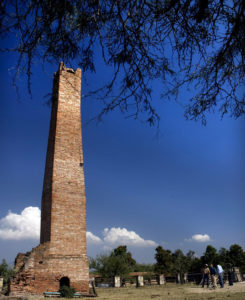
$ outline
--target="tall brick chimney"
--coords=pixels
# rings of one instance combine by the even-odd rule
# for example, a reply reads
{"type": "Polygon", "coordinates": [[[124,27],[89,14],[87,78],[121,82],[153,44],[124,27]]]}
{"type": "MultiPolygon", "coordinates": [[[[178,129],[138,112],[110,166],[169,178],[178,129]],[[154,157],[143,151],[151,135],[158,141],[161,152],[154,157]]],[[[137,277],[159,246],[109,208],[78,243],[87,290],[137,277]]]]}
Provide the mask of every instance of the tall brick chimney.
{"type": "Polygon", "coordinates": [[[86,249],[86,202],[84,178],[81,124],[81,69],[74,70],[66,67],[61,62],[58,72],[54,74],[52,109],[45,171],[42,198],[41,228],[40,245],[25,254],[18,254],[15,264],[18,271],[15,277],[10,284],[10,295],[25,294],[41,294],[46,291],[55,292],[63,285],[68,285],[75,288],[77,292],[88,293],[89,289],[89,270],[86,249]]]}

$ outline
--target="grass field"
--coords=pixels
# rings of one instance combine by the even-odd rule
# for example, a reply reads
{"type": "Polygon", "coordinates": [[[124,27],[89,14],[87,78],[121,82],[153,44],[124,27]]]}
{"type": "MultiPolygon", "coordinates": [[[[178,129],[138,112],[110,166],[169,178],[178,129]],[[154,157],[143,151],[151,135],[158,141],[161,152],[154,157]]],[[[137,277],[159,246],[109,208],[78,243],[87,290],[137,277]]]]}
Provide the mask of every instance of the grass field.
{"type": "Polygon", "coordinates": [[[218,287],[215,291],[207,288],[208,287],[202,288],[200,286],[185,284],[187,285],[179,285],[168,283],[163,286],[147,286],[139,288],[132,287],[128,288],[103,288],[97,289],[98,297],[94,299],[115,300],[119,300],[124,299],[131,300],[154,299],[171,300],[175,299],[192,300],[202,300],[223,299],[245,300],[245,282],[243,283],[237,283],[232,286],[224,285],[226,286],[222,289],[218,287]]]}

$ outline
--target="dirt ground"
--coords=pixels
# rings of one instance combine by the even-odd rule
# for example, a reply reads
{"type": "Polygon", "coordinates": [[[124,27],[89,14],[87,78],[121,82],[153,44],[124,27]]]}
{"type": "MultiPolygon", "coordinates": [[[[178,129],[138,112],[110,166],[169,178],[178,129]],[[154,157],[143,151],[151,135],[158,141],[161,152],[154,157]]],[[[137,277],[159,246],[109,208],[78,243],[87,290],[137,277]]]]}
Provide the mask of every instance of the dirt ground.
{"type": "MultiPolygon", "coordinates": [[[[222,290],[219,286],[216,290],[209,289],[206,287],[202,289],[200,285],[198,286],[193,284],[177,285],[173,283],[168,283],[162,286],[147,286],[139,288],[134,287],[124,288],[97,288],[98,297],[92,299],[105,300],[147,300],[149,299],[164,300],[222,300],[228,299],[235,300],[245,300],[245,281],[240,283],[236,283],[232,286],[225,284],[225,286],[222,290]]],[[[15,297],[9,297],[1,296],[0,300],[18,300],[22,299],[27,300],[39,300],[50,299],[40,296],[34,296],[21,298],[15,297]]],[[[63,298],[50,298],[53,300],[60,300],[63,298]]],[[[90,299],[92,298],[84,297],[83,299],[90,299]]]]}
{"type": "Polygon", "coordinates": [[[171,284],[169,283],[163,286],[155,286],[136,288],[131,287],[129,288],[103,288],[97,289],[98,295],[97,299],[112,300],[120,300],[124,299],[131,300],[156,299],[169,300],[177,299],[190,300],[205,300],[203,299],[211,300],[215,299],[220,300],[224,299],[241,300],[245,300],[245,282],[240,283],[236,283],[232,286],[226,285],[222,290],[219,286],[216,290],[209,289],[206,287],[201,289],[201,286],[191,285],[190,284],[182,285],[171,284]]]}

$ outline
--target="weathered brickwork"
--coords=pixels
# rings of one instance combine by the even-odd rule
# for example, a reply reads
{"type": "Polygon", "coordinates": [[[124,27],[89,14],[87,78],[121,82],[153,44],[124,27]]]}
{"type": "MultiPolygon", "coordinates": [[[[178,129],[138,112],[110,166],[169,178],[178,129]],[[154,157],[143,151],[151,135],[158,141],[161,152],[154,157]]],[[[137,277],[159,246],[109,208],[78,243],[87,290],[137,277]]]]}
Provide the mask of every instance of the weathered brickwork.
{"type": "Polygon", "coordinates": [[[16,267],[19,271],[14,279],[10,284],[10,292],[12,295],[17,294],[29,293],[34,294],[41,294],[45,291],[58,291],[60,286],[60,279],[64,277],[69,278],[70,286],[75,287],[77,291],[87,293],[89,288],[89,274],[88,261],[86,253],[86,200],[84,179],[80,108],[81,102],[81,69],[75,71],[67,68],[61,63],[58,72],[54,75],[53,94],[53,101],[51,117],[49,138],[43,187],[42,204],[40,245],[28,253],[19,255],[16,259],[16,267]]]}

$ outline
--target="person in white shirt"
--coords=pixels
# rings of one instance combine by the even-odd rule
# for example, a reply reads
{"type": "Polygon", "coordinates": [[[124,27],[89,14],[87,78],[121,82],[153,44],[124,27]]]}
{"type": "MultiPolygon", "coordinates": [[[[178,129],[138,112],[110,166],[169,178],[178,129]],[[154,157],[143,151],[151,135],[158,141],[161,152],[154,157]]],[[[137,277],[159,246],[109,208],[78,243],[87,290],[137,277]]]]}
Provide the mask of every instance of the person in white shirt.
{"type": "Polygon", "coordinates": [[[221,289],[222,288],[224,288],[224,284],[223,275],[224,271],[221,265],[218,264],[217,266],[218,276],[221,289]]]}

